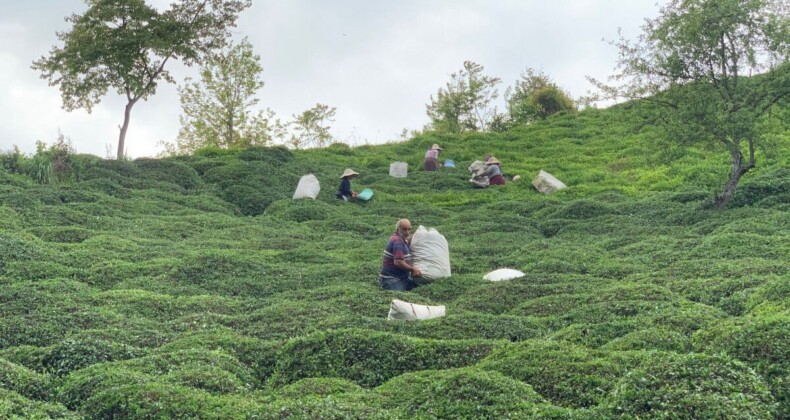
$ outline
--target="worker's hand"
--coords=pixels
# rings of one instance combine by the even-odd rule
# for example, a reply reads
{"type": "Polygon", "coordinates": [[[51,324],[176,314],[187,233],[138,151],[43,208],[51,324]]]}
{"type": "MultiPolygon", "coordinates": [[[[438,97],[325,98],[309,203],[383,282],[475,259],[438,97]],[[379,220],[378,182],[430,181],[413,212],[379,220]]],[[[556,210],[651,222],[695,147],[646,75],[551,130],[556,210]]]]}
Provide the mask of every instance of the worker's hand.
{"type": "Polygon", "coordinates": [[[413,267],[412,273],[412,277],[421,277],[422,275],[422,273],[420,269],[416,267],[413,267]]]}
{"type": "Polygon", "coordinates": [[[357,192],[353,192],[352,190],[352,197],[357,197],[358,195],[358,193],[357,192]]]}

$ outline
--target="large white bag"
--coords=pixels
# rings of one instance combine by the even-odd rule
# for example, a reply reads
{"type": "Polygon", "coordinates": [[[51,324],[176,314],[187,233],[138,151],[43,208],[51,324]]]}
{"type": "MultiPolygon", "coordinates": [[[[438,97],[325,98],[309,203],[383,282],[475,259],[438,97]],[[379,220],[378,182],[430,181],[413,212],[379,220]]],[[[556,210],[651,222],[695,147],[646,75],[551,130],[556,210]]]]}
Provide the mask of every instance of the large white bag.
{"type": "Polygon", "coordinates": [[[488,187],[490,183],[489,177],[481,175],[485,172],[486,168],[484,162],[480,161],[474,161],[468,168],[472,176],[468,181],[479,187],[488,187]]]}
{"type": "Polygon", "coordinates": [[[535,188],[539,191],[546,194],[550,194],[560,189],[566,188],[566,185],[550,174],[542,170],[540,170],[539,174],[533,179],[532,183],[535,188]]]}
{"type": "Polygon", "coordinates": [[[428,306],[415,304],[395,299],[391,302],[387,320],[424,320],[441,317],[445,316],[445,306],[428,306]]]}
{"type": "Polygon", "coordinates": [[[420,284],[430,283],[440,278],[451,276],[451,272],[448,243],[444,236],[440,234],[435,228],[426,229],[424,226],[420,225],[411,238],[410,251],[413,265],[420,269],[422,273],[421,277],[414,278],[414,281],[420,284]]]}
{"type": "Polygon", "coordinates": [[[393,162],[390,166],[390,170],[389,175],[395,177],[403,178],[407,177],[408,169],[408,164],[405,162],[393,162]]]}
{"type": "Polygon", "coordinates": [[[293,199],[309,198],[314,199],[317,197],[320,191],[320,184],[317,178],[312,174],[302,176],[295,191],[293,199]]]}
{"type": "Polygon", "coordinates": [[[484,280],[495,281],[502,281],[509,280],[525,276],[523,272],[514,269],[504,268],[505,269],[500,269],[490,272],[483,277],[484,280]]]}

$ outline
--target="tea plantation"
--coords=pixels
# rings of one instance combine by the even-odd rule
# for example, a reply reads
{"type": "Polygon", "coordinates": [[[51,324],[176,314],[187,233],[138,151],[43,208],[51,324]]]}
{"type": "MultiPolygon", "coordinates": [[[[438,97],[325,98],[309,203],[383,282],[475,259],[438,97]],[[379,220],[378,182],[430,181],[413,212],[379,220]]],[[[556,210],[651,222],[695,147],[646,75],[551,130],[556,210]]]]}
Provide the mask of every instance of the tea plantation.
{"type": "Polygon", "coordinates": [[[715,210],[709,205],[729,171],[728,153],[715,149],[675,150],[656,128],[641,126],[627,106],[556,117],[503,134],[422,135],[407,142],[351,148],[341,144],[302,152],[270,147],[241,150],[204,149],[190,156],[117,162],[73,153],[65,180],[42,184],[16,166],[26,164],[6,153],[0,173],[0,418],[199,418],[204,419],[295,418],[789,418],[790,410],[790,134],[781,123],[765,123],[771,147],[758,151],[758,166],[744,178],[728,210],[715,210]],[[384,246],[398,218],[438,229],[449,241],[453,276],[407,292],[382,291],[376,282],[384,246]],[[467,166],[489,152],[500,160],[507,179],[523,177],[503,187],[471,188],[467,166]],[[387,321],[388,304],[393,299],[447,307],[447,317],[426,321],[387,321]],[[370,202],[346,203],[333,198],[340,174],[347,166],[359,171],[353,189],[372,188],[376,194],[370,202]],[[458,166],[427,174],[419,170],[425,149],[438,142],[458,166]],[[323,187],[317,200],[291,200],[300,176],[315,173],[323,187]],[[530,181],[542,168],[569,186],[550,196],[535,191],[530,181]],[[518,268],[527,276],[504,282],[484,282],[483,275],[497,268],[518,268]],[[389,165],[396,160],[410,163],[408,179],[389,177],[389,165]]]}

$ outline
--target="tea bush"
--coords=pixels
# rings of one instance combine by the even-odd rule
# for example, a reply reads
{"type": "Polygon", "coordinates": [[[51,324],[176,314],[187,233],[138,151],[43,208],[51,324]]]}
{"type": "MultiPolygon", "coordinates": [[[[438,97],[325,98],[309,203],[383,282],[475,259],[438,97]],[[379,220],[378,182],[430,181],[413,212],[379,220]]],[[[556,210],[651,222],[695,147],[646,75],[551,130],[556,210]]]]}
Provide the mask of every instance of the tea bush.
{"type": "Polygon", "coordinates": [[[37,401],[29,399],[13,391],[0,388],[0,417],[10,419],[80,419],[83,417],[77,413],[68,410],[60,404],[37,401]]]}
{"type": "Polygon", "coordinates": [[[366,387],[374,387],[391,378],[410,371],[468,366],[483,358],[493,347],[492,342],[468,340],[451,341],[447,340],[434,342],[393,334],[368,332],[363,330],[338,330],[330,332],[321,332],[291,340],[282,348],[272,380],[274,384],[284,385],[308,377],[338,377],[347,379],[366,387]]]}
{"type": "Polygon", "coordinates": [[[376,388],[376,392],[382,396],[385,407],[402,409],[410,416],[433,418],[460,418],[464,417],[487,418],[528,417],[527,413],[538,404],[542,404],[546,401],[528,385],[495,372],[487,372],[469,368],[430,370],[403,374],[376,388]]]}
{"type": "Polygon", "coordinates": [[[775,403],[764,382],[746,366],[725,356],[716,356],[697,354],[680,355],[656,353],[647,358],[639,367],[626,374],[603,403],[612,416],[674,418],[769,418],[773,416],[775,403]]]}

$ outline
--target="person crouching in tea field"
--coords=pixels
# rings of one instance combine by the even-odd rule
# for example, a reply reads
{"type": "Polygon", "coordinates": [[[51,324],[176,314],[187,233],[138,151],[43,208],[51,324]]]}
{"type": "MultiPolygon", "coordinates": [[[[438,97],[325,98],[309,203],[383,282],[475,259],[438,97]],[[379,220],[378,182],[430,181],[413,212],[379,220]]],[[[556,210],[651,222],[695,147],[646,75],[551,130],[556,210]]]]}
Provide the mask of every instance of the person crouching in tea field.
{"type": "Polygon", "coordinates": [[[505,185],[505,179],[501,171],[500,167],[500,163],[495,157],[491,156],[485,162],[486,168],[482,175],[489,177],[489,185],[505,185]]]}
{"type": "Polygon", "coordinates": [[[351,190],[351,179],[359,174],[351,169],[347,167],[340,178],[342,180],[336,193],[336,198],[341,199],[347,201],[351,198],[357,197],[358,193],[351,190]]]}
{"type": "Polygon", "coordinates": [[[435,171],[441,166],[438,162],[438,158],[439,152],[443,150],[438,144],[433,144],[430,149],[426,151],[424,158],[424,171],[435,171]]]}
{"type": "Polygon", "coordinates": [[[420,277],[422,274],[420,270],[411,264],[410,248],[411,234],[411,222],[407,219],[402,219],[397,222],[395,231],[390,237],[383,254],[383,260],[379,280],[381,287],[386,290],[407,291],[419,286],[411,277],[420,277]]]}

